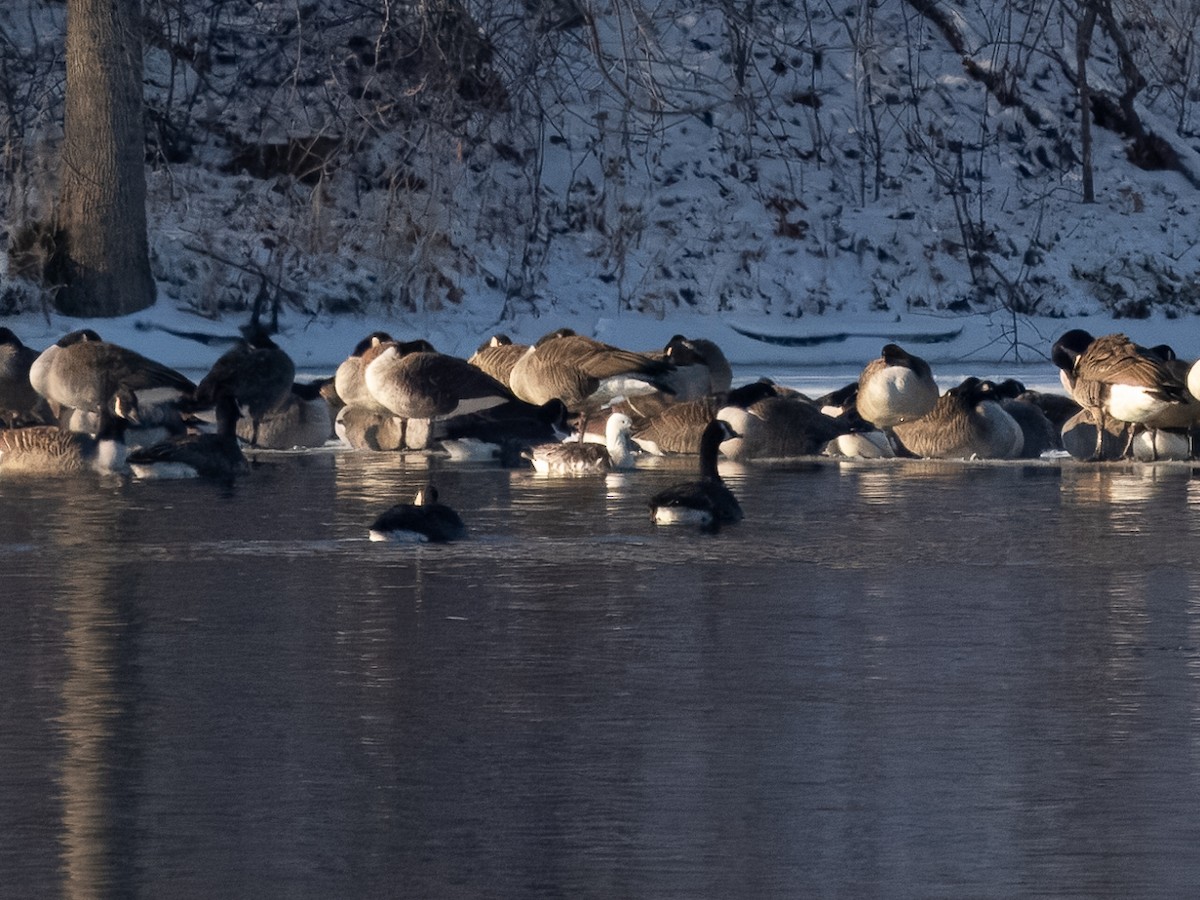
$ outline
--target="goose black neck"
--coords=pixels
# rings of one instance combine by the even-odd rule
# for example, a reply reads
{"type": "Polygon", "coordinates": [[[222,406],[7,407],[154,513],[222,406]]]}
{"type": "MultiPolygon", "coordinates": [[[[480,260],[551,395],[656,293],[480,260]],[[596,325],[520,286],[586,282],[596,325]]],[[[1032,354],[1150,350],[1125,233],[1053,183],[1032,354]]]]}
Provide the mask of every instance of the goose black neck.
{"type": "Polygon", "coordinates": [[[724,436],[724,430],[717,420],[708,425],[702,435],[699,452],[700,475],[702,479],[707,480],[720,481],[717,462],[720,445],[724,436]]]}
{"type": "Polygon", "coordinates": [[[128,421],[105,408],[100,411],[96,441],[112,440],[122,442],[128,427],[128,421]]]}
{"type": "Polygon", "coordinates": [[[240,417],[240,411],[239,406],[234,396],[228,393],[223,393],[217,399],[215,406],[215,414],[217,426],[217,434],[223,437],[236,436],[237,421],[240,417]]]}

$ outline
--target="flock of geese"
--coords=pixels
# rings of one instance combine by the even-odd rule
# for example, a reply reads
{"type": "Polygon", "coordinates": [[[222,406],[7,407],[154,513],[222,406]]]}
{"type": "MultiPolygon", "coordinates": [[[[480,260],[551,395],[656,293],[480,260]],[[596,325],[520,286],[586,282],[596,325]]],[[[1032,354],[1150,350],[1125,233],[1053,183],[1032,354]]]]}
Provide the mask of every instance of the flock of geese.
{"type": "MultiPolygon", "coordinates": [[[[1192,458],[1192,433],[1200,424],[1200,365],[1179,361],[1169,346],[1141,347],[1120,333],[1097,337],[1076,328],[1055,341],[1050,356],[1060,370],[1064,393],[1035,392],[1012,379],[997,383],[970,377],[942,393],[926,361],[889,342],[852,384],[816,399],[764,379],[734,387],[731,367],[717,343],[676,335],[660,351],[629,351],[560,328],[526,347],[500,335],[487,340],[468,360],[438,352],[425,340],[399,341],[378,331],[362,339],[331,377],[297,383],[294,363],[259,324],[251,323],[197,384],[173,369],[85,329],[71,332],[40,352],[25,346],[9,328],[0,329],[0,474],[53,476],[96,470],[140,479],[194,477],[233,479],[249,470],[242,445],[275,450],[322,446],[335,437],[350,448],[378,451],[415,450],[442,452],[454,459],[491,460],[553,476],[583,476],[634,467],[639,454],[694,454],[698,461],[697,477],[650,497],[651,519],[658,524],[689,524],[711,532],[742,519],[742,507],[718,474],[718,461],[809,456],[1013,459],[1067,454],[1081,460],[1192,458]]],[[[465,536],[465,525],[428,484],[411,503],[395,504],[369,526],[371,540],[450,541],[465,536]]]]}

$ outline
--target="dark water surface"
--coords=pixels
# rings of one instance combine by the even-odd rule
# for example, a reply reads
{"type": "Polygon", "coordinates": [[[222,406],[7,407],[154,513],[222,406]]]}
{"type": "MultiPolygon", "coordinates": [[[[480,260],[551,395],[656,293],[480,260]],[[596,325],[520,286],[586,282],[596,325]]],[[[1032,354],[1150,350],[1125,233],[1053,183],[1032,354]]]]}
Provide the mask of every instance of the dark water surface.
{"type": "Polygon", "coordinates": [[[415,456],[324,453],[261,455],[255,472],[232,488],[196,483],[0,480],[0,897],[487,897],[1183,897],[1200,885],[1200,483],[1189,466],[819,462],[723,468],[748,517],[715,537],[650,526],[644,498],[691,470],[675,462],[605,479],[556,480],[476,465],[455,468],[415,456]],[[392,547],[366,541],[373,514],[422,485],[432,468],[442,494],[469,522],[471,541],[447,547],[392,547]]]}

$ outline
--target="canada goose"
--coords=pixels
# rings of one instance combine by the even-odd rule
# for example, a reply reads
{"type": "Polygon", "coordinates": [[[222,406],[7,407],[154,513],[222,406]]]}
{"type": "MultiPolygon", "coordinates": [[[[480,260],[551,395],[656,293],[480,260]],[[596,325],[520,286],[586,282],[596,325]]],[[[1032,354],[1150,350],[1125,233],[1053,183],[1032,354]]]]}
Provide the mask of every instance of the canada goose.
{"type": "Polygon", "coordinates": [[[1083,409],[1072,397],[1064,393],[1052,392],[1043,392],[1027,388],[1018,398],[1036,405],[1044,414],[1059,435],[1065,423],[1083,409]]]}
{"type": "Polygon", "coordinates": [[[1063,449],[1075,459],[1087,461],[1111,461],[1120,459],[1124,452],[1131,442],[1129,431],[1130,426],[1111,418],[1106,419],[1104,431],[1097,437],[1097,429],[1090,412],[1080,409],[1077,413],[1065,422],[1060,433],[1060,441],[1063,449]],[[1100,452],[1097,456],[1096,447],[1100,442],[1100,452]]]}
{"type": "Polygon", "coordinates": [[[871,361],[860,374],[856,404],[857,410],[864,420],[887,432],[900,423],[917,419],[932,410],[940,394],[927,361],[910,354],[895,344],[887,344],[882,349],[880,357],[871,361]]]}
{"type": "Polygon", "coordinates": [[[29,373],[29,380],[34,389],[54,407],[53,411],[56,416],[61,412],[62,405],[48,399],[51,365],[55,357],[64,348],[80,341],[101,341],[100,335],[92,329],[80,329],[63,335],[54,343],[45,348],[32,362],[29,373]]]}
{"type": "Polygon", "coordinates": [[[389,345],[365,369],[364,378],[371,395],[388,410],[404,419],[426,419],[443,418],[485,410],[509,402],[514,397],[507,387],[463,359],[433,351],[425,341],[389,345]]]}
{"type": "Polygon", "coordinates": [[[1027,392],[1024,385],[1015,379],[1010,378],[997,383],[983,382],[982,388],[999,402],[1002,409],[1016,421],[1022,432],[1022,446],[1018,457],[1028,459],[1038,459],[1043,453],[1061,449],[1060,430],[1056,428],[1039,405],[1026,398],[1027,392]]]}
{"type": "Polygon", "coordinates": [[[747,406],[766,397],[776,396],[776,386],[767,381],[760,380],[731,390],[722,398],[710,397],[673,404],[664,408],[657,414],[636,424],[633,430],[633,438],[642,450],[653,455],[680,454],[693,454],[697,452],[701,436],[708,425],[724,406],[747,406]]]}
{"type": "MultiPolygon", "coordinates": [[[[1190,457],[1191,432],[1200,426],[1200,398],[1195,397],[1189,389],[1182,404],[1170,404],[1162,410],[1147,417],[1142,424],[1150,430],[1166,432],[1161,436],[1152,435],[1144,438],[1140,433],[1134,435],[1131,451],[1136,458],[1151,461],[1162,459],[1185,459],[1190,457]],[[1182,448],[1185,443],[1189,446],[1187,452],[1183,453],[1182,448]],[[1160,447],[1163,455],[1159,455],[1160,447]]],[[[1159,357],[1170,372],[1187,386],[1191,368],[1189,364],[1177,358],[1175,351],[1168,344],[1149,348],[1149,352],[1159,357]]]]}
{"type": "Polygon", "coordinates": [[[388,412],[377,412],[359,405],[343,407],[337,414],[334,427],[336,436],[353,449],[380,451],[396,451],[402,449],[404,438],[404,421],[388,412]]]}
{"type": "Polygon", "coordinates": [[[669,378],[678,400],[692,399],[709,395],[722,394],[730,390],[732,382],[732,369],[722,350],[714,341],[700,338],[688,338],[676,333],[666,344],[662,356],[676,367],[676,373],[669,378]]]}
{"type": "Polygon", "coordinates": [[[191,394],[196,386],[180,373],[129,349],[101,340],[96,332],[87,329],[69,333],[41,354],[30,368],[30,383],[52,404],[99,414],[106,409],[111,397],[123,387],[137,395],[149,389],[163,388],[177,396],[191,394]]]}
{"type": "Polygon", "coordinates": [[[1020,427],[985,390],[980,379],[970,377],[940,397],[931,411],[917,420],[897,423],[894,427],[894,435],[905,449],[918,457],[938,459],[973,458],[986,459],[1013,458],[1020,454],[1023,438],[1020,427]]]}
{"type": "Polygon", "coordinates": [[[784,458],[819,454],[830,441],[856,430],[852,424],[826,415],[812,402],[780,397],[766,397],[746,407],[728,406],[718,411],[718,418],[729,423],[738,436],[721,443],[720,452],[732,461],[756,458],[784,458]]]}
{"type": "Polygon", "coordinates": [[[886,434],[862,418],[857,411],[856,403],[858,388],[858,382],[852,382],[819,398],[814,402],[826,415],[842,420],[853,426],[854,430],[835,438],[827,444],[823,452],[829,456],[866,459],[894,458],[895,451],[886,434]]]}
{"type": "Polygon", "coordinates": [[[553,400],[539,407],[514,398],[509,402],[480,412],[439,420],[434,423],[430,439],[440,444],[453,460],[464,461],[498,460],[506,467],[524,466],[522,451],[534,445],[562,441],[570,435],[565,404],[558,400],[553,400]]]}
{"type": "Polygon", "coordinates": [[[438,502],[438,491],[430,484],[416,494],[413,503],[394,505],[376,518],[369,528],[370,541],[385,541],[399,543],[442,543],[463,539],[466,535],[466,528],[460,516],[451,508],[438,502]]]}
{"type": "Polygon", "coordinates": [[[743,512],[736,498],[721,479],[718,472],[717,457],[721,443],[739,436],[728,423],[715,418],[704,430],[699,445],[700,480],[677,484],[655,494],[649,501],[652,521],[658,525],[690,524],[700,526],[703,530],[715,532],[724,524],[732,524],[742,520],[743,512]]]}
{"type": "Polygon", "coordinates": [[[49,475],[68,475],[90,470],[105,474],[127,472],[124,434],[128,423],[137,419],[136,397],[129,388],[119,388],[105,405],[97,434],[93,437],[83,433],[67,431],[55,426],[37,426],[0,430],[0,471],[6,474],[49,475]]]}
{"type": "Polygon", "coordinates": [[[257,446],[259,428],[264,417],[278,406],[290,395],[295,373],[294,363],[288,354],[276,345],[264,327],[255,321],[241,328],[243,337],[237,344],[216,360],[195,391],[196,402],[203,407],[214,405],[217,396],[222,393],[230,393],[245,411],[251,422],[251,446],[257,446]]]}
{"type": "MultiPolygon", "coordinates": [[[[187,425],[180,407],[181,399],[177,391],[171,388],[151,388],[137,392],[137,421],[129,425],[124,435],[124,442],[129,449],[151,445],[187,433],[187,425]]],[[[99,431],[101,415],[78,409],[63,408],[59,417],[59,426],[66,430],[95,435],[99,431]]]]}
{"type": "Polygon", "coordinates": [[[1113,334],[1096,338],[1082,329],[1073,329],[1063,334],[1053,345],[1051,358],[1058,367],[1064,386],[1075,400],[1089,412],[1098,428],[1094,459],[1103,457],[1102,439],[1109,418],[1128,423],[1150,425],[1186,405],[1189,397],[1183,376],[1170,368],[1161,356],[1135,344],[1122,334],[1113,334]]]}
{"type": "Polygon", "coordinates": [[[11,329],[0,326],[0,416],[10,428],[23,424],[48,424],[53,421],[53,415],[45,399],[34,388],[30,380],[30,369],[39,355],[38,351],[24,345],[11,329]]]}
{"type": "Polygon", "coordinates": [[[572,440],[540,444],[529,448],[522,456],[530,461],[535,471],[544,475],[582,475],[607,472],[611,470],[632,468],[635,460],[634,447],[630,434],[632,420],[624,413],[612,412],[607,419],[605,445],[579,440],[572,440]]]}
{"type": "Polygon", "coordinates": [[[216,397],[214,403],[217,420],[217,433],[192,433],[150,446],[131,451],[128,456],[128,463],[134,475],[141,480],[162,480],[200,477],[220,479],[231,479],[248,471],[248,463],[240,448],[236,432],[240,411],[239,403],[232,392],[223,389],[216,397]]]}
{"type": "Polygon", "coordinates": [[[522,355],[510,372],[509,382],[513,393],[525,401],[539,405],[557,397],[571,410],[577,410],[589,403],[594,405],[606,402],[623,390],[603,388],[605,380],[620,377],[651,383],[662,390],[673,391],[665,377],[675,368],[670,362],[654,358],[648,355],[625,350],[562,329],[543,337],[522,355]]]}
{"type": "MultiPolygon", "coordinates": [[[[266,413],[260,423],[258,434],[258,447],[282,450],[323,446],[333,434],[332,420],[329,404],[321,390],[331,379],[319,379],[308,383],[294,382],[290,394],[274,409],[266,413]]],[[[237,435],[248,443],[252,435],[251,424],[242,419],[237,426],[237,435]]]]}
{"type": "Polygon", "coordinates": [[[351,355],[338,365],[334,378],[334,387],[343,405],[367,407],[381,413],[383,409],[370,394],[366,387],[363,377],[365,366],[381,352],[383,345],[393,343],[393,339],[385,332],[377,331],[370,334],[356,345],[351,355]]]}
{"type": "Polygon", "coordinates": [[[527,346],[513,343],[507,335],[499,334],[492,337],[478,348],[467,361],[508,387],[511,372],[517,361],[527,350],[527,346]]]}
{"type": "Polygon", "coordinates": [[[1155,427],[1147,429],[1139,429],[1130,442],[1130,456],[1141,462],[1180,461],[1192,459],[1192,435],[1186,430],[1171,429],[1155,427]]]}

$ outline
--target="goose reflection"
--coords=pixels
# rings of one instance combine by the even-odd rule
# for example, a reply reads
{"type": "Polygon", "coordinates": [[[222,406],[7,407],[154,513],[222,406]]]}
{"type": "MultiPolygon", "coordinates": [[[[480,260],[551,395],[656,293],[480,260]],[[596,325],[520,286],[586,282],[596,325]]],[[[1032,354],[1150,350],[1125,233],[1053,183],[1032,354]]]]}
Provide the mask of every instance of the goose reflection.
{"type": "Polygon", "coordinates": [[[66,565],[62,568],[59,603],[66,617],[65,644],[66,665],[59,720],[64,746],[61,766],[63,897],[74,898],[133,896],[136,889],[138,847],[136,823],[140,781],[141,730],[137,700],[137,628],[135,612],[124,598],[123,579],[110,548],[116,514],[101,497],[75,519],[73,531],[64,535],[66,565]]]}
{"type": "Polygon", "coordinates": [[[1124,517],[1120,507],[1140,506],[1153,502],[1165,493],[1182,498],[1185,494],[1184,484],[1189,480],[1189,470],[1167,464],[1149,464],[1132,467],[1097,468],[1093,467],[1063,467],[1061,481],[1064,501],[1112,505],[1115,517],[1124,517]]]}

